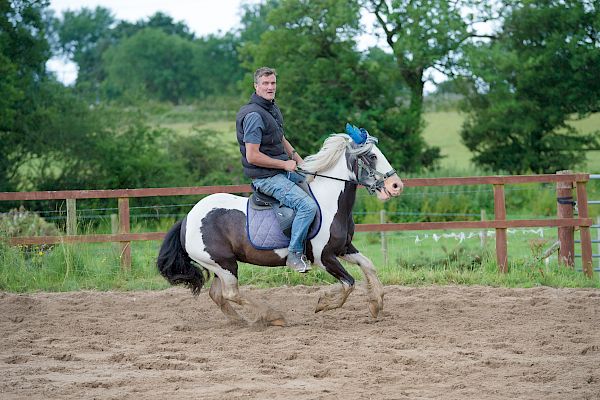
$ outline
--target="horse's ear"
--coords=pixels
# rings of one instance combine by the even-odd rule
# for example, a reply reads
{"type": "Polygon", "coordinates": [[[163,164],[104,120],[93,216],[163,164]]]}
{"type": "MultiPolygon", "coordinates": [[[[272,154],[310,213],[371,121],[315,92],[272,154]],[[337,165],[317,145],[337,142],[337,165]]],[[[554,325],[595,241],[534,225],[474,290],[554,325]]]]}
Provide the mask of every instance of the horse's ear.
{"type": "Polygon", "coordinates": [[[366,142],[368,134],[366,130],[357,128],[357,127],[348,123],[346,125],[346,132],[355,143],[359,145],[363,144],[366,142]]]}

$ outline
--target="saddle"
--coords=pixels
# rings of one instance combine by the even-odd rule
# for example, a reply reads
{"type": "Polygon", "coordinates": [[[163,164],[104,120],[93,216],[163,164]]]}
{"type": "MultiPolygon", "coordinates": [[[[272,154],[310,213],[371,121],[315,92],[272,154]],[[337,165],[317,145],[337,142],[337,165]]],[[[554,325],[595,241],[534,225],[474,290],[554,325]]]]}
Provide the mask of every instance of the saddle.
{"type": "MultiPolygon", "coordinates": [[[[247,210],[247,231],[250,241],[255,248],[260,249],[273,249],[288,247],[291,234],[292,225],[296,211],[282,204],[276,199],[259,191],[252,186],[253,192],[248,201],[247,210]]],[[[302,182],[297,184],[314,199],[317,204],[317,213],[309,229],[307,240],[311,239],[318,233],[321,223],[321,212],[318,203],[307,182],[302,182]]]]}

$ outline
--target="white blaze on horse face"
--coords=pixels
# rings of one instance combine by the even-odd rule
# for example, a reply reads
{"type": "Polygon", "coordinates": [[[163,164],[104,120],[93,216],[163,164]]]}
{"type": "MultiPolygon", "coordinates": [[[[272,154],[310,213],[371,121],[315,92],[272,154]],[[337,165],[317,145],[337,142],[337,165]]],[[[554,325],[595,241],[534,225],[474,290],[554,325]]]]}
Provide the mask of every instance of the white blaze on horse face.
{"type": "MultiPolygon", "coordinates": [[[[398,196],[403,190],[403,183],[397,175],[398,174],[394,174],[384,180],[384,186],[385,190],[381,191],[377,191],[377,196],[379,199],[384,201],[392,197],[398,196]]],[[[377,171],[384,175],[393,169],[393,168],[387,159],[379,149],[374,145],[372,151],[377,157],[377,161],[375,167],[377,171]]]]}

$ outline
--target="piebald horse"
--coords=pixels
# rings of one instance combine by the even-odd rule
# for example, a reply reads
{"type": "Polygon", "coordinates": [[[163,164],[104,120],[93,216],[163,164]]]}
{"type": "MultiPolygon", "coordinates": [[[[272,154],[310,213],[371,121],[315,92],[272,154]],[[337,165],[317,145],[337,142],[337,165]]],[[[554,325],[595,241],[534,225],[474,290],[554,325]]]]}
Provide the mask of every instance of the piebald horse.
{"type": "MultiPolygon", "coordinates": [[[[403,188],[403,183],[377,146],[377,139],[367,134],[361,141],[346,134],[332,134],[326,140],[318,153],[307,157],[300,167],[310,178],[310,189],[320,206],[322,219],[320,231],[307,243],[306,250],[307,256],[314,264],[323,268],[340,282],[321,294],[315,312],[340,308],[354,288],[355,280],[345,269],[337,257],[359,266],[366,281],[370,314],[376,318],[383,307],[383,286],[377,277],[373,262],[358,251],[352,244],[354,225],[352,214],[358,184],[366,187],[370,194],[375,194],[383,201],[400,194],[403,188]]],[[[259,322],[269,325],[286,325],[282,314],[268,306],[241,294],[238,288],[238,261],[268,267],[285,266],[288,249],[262,250],[255,249],[249,240],[246,229],[247,198],[225,193],[217,193],[204,198],[197,203],[182,221],[177,222],[165,236],[157,261],[158,270],[172,284],[182,284],[190,288],[194,295],[198,294],[212,272],[214,276],[209,292],[211,298],[229,319],[244,323],[248,322],[233,307],[233,303],[256,315],[254,323],[259,322]]]]}

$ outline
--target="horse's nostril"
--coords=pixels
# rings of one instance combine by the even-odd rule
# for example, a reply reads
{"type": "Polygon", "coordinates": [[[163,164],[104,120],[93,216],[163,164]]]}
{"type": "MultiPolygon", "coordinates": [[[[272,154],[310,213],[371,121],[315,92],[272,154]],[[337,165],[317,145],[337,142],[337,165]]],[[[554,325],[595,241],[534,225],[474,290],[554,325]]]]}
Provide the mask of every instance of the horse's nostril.
{"type": "Polygon", "coordinates": [[[392,187],[394,188],[392,189],[398,189],[398,184],[397,183],[393,183],[392,187]]]}

